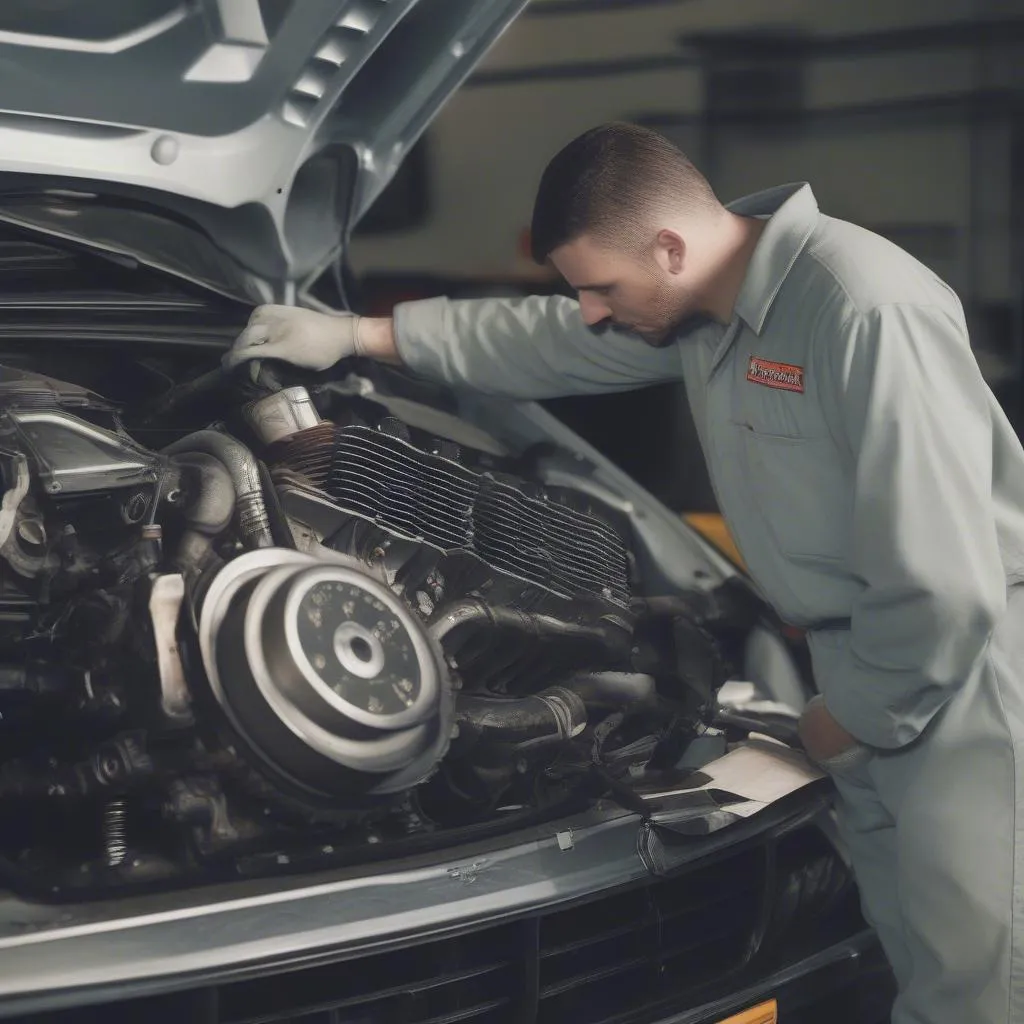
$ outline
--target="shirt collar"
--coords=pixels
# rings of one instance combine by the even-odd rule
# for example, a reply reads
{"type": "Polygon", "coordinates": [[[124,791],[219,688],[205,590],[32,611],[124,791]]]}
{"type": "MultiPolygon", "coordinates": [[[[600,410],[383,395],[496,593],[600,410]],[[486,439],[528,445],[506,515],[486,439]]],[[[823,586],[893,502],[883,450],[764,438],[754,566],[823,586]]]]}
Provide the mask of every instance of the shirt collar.
{"type": "Polygon", "coordinates": [[[819,209],[809,183],[781,185],[740,199],[726,206],[730,212],[743,216],[769,218],[752,255],[735,307],[735,312],[756,334],[760,334],[772,304],[790,270],[806,244],[818,221],[819,209]]]}

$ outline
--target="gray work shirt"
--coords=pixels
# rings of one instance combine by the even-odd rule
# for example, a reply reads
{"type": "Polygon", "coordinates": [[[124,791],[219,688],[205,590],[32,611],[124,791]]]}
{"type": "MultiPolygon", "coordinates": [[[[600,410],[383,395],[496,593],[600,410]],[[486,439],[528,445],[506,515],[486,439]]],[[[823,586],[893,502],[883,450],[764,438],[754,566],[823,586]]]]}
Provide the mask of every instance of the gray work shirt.
{"type": "Polygon", "coordinates": [[[399,353],[413,372],[485,392],[528,399],[621,390],[663,381],[684,380],[721,511],[754,579],[785,621],[808,628],[816,679],[833,714],[851,733],[869,745],[892,749],[914,740],[980,660],[1006,604],[1006,587],[1024,579],[1024,450],[978,370],[959,299],[942,280],[901,249],[869,231],[821,214],[807,184],[783,186],[732,203],[736,214],[767,217],[729,325],[706,324],[657,349],[621,332],[587,329],[575,301],[562,297],[454,301],[435,299],[399,305],[394,314],[399,353]],[[850,628],[814,629],[824,621],[849,619],[850,628]]]}

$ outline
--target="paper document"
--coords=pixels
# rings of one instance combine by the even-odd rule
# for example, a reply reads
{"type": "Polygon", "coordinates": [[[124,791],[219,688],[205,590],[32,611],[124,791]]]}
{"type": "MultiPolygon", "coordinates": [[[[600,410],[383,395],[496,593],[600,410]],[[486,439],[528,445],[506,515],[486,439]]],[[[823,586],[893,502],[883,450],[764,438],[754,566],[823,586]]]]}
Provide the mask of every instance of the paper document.
{"type": "Polygon", "coordinates": [[[753,738],[746,743],[707,765],[701,770],[713,780],[708,787],[733,793],[747,801],[769,804],[824,776],[823,772],[812,763],[803,753],[771,741],[753,738]]]}
{"type": "Polygon", "coordinates": [[[804,754],[772,740],[752,736],[749,740],[701,768],[699,785],[683,783],[679,786],[641,794],[651,806],[650,820],[656,824],[663,824],[680,831],[704,833],[714,831],[736,820],[749,817],[788,795],[826,776],[804,754]]]}

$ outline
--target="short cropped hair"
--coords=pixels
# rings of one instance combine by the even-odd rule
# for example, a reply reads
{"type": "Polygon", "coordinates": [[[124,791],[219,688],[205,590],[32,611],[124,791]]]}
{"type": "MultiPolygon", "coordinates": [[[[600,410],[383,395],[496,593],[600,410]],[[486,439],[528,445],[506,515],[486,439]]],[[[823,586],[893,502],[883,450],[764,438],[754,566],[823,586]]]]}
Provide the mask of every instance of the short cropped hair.
{"type": "Polygon", "coordinates": [[[531,250],[534,260],[542,265],[553,251],[587,234],[608,243],[627,245],[637,237],[645,219],[662,210],[713,211],[721,207],[708,181],[676,146],[659,133],[637,125],[617,122],[594,127],[567,144],[547,165],[538,188],[531,225],[531,250]]]}

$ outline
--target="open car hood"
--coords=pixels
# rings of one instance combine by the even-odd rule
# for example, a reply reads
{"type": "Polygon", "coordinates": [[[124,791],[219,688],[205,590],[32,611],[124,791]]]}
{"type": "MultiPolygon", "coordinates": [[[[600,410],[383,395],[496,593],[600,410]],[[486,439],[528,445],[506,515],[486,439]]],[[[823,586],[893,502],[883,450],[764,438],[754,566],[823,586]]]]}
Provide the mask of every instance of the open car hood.
{"type": "Polygon", "coordinates": [[[0,219],[133,258],[246,301],[289,301],[338,256],[353,230],[442,105],[528,0],[104,0],[63,0],[59,3],[3,5],[0,18],[0,219]]]}

